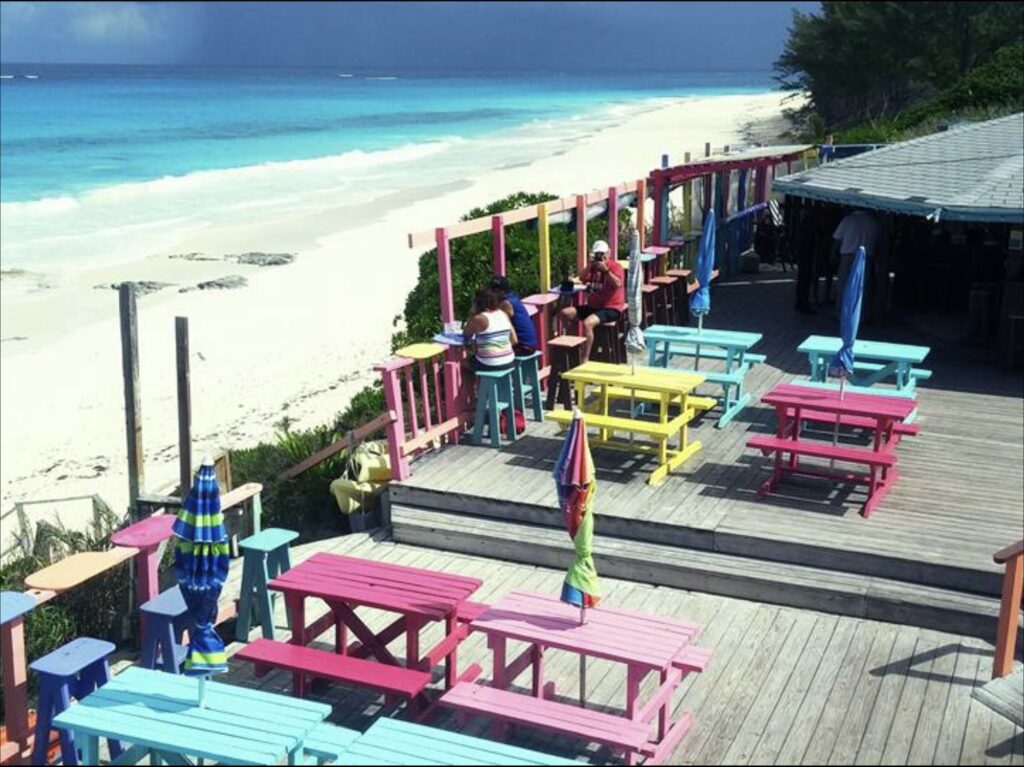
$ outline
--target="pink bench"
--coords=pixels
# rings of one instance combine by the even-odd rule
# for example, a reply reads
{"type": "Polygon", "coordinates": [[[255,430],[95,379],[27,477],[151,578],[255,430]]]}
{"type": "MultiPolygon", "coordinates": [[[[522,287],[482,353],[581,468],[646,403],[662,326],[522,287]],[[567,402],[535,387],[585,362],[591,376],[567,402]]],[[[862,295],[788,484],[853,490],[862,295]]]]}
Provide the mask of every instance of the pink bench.
{"type": "Polygon", "coordinates": [[[241,649],[234,657],[255,663],[257,675],[265,674],[268,668],[280,668],[293,672],[293,694],[301,698],[304,685],[302,681],[303,676],[324,678],[337,682],[363,687],[384,693],[389,704],[396,698],[407,699],[414,709],[418,709],[423,701],[419,697],[432,680],[429,672],[403,668],[288,643],[261,638],[241,649]]]}

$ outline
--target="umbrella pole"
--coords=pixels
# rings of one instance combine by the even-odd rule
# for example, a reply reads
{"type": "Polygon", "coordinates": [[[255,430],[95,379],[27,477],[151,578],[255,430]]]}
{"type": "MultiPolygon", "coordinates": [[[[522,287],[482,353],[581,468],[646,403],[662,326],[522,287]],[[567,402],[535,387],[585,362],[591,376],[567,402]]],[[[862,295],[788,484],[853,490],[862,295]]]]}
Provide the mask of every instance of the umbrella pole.
{"type": "Polygon", "coordinates": [[[198,707],[203,710],[206,706],[206,687],[207,677],[204,675],[199,677],[198,682],[198,707]]]}
{"type": "MultiPolygon", "coordinates": [[[[838,434],[841,414],[837,413],[834,427],[833,442],[833,446],[836,446],[838,442],[838,434]]],[[[845,370],[840,376],[840,390],[839,388],[840,395],[839,397],[841,402],[844,396],[845,378],[845,370]]],[[[830,459],[830,469],[833,469],[835,464],[835,458],[830,459]]]]}
{"type": "MultiPolygon", "coordinates": [[[[586,699],[586,656],[581,654],[579,659],[580,667],[580,679],[579,702],[580,707],[584,707],[586,699]]],[[[586,608],[584,604],[581,604],[580,613],[580,625],[584,624],[586,619],[585,614],[586,608]]]]}
{"type": "MultiPolygon", "coordinates": [[[[696,345],[695,354],[695,364],[694,369],[696,372],[699,368],[700,358],[700,346],[699,341],[696,345]]],[[[698,317],[698,334],[702,333],[703,323],[703,319],[704,315],[701,313],[698,317]]]]}

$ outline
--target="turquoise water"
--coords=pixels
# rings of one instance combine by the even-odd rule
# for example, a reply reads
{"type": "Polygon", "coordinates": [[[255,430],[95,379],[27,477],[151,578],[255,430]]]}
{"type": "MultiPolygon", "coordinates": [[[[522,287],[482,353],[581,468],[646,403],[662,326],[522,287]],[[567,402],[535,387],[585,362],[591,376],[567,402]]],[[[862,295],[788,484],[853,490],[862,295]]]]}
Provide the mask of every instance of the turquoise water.
{"type": "Polygon", "coordinates": [[[716,72],[586,76],[527,73],[482,73],[471,77],[444,73],[368,72],[325,69],[199,69],[195,68],[1,65],[0,72],[0,197],[5,267],[62,256],[65,239],[91,233],[105,242],[129,230],[141,237],[174,224],[184,225],[214,204],[248,211],[271,203],[279,209],[357,183],[382,195],[399,189],[399,170],[430,159],[467,172],[482,161],[500,162],[502,154],[519,160],[529,145],[572,140],[621,115],[622,105],[666,97],[762,92],[772,88],[769,72],[716,72]],[[289,182],[302,175],[301,186],[289,182]],[[130,198],[132,212],[122,210],[130,198]]]}

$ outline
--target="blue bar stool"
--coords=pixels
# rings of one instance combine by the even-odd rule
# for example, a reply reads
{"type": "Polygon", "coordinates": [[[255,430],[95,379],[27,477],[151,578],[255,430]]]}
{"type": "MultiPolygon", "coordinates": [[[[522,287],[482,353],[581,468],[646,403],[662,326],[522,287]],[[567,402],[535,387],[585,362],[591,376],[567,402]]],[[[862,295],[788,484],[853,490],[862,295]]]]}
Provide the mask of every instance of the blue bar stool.
{"type": "Polygon", "coordinates": [[[528,391],[531,397],[533,420],[539,422],[543,421],[542,398],[539,371],[539,362],[542,354],[538,351],[528,355],[516,356],[515,361],[515,377],[514,381],[516,393],[515,402],[518,409],[525,414],[525,396],[528,391]]]}
{"type": "MultiPolygon", "coordinates": [[[[108,659],[115,649],[113,643],[88,637],[81,637],[68,643],[30,664],[30,669],[39,675],[39,696],[32,764],[45,765],[53,718],[70,707],[71,698],[81,699],[110,680],[108,659]]],[[[66,765],[78,765],[78,757],[72,733],[59,729],[62,762],[66,765]]],[[[120,756],[122,751],[119,741],[107,739],[112,761],[120,756]]]]}
{"type": "Polygon", "coordinates": [[[485,422],[488,427],[492,447],[501,448],[501,435],[499,425],[499,413],[504,410],[506,414],[508,439],[516,440],[514,409],[513,381],[516,370],[514,366],[500,371],[478,371],[474,373],[477,379],[477,399],[474,426],[472,438],[473,444],[481,444],[485,422]]]}
{"type": "Polygon", "coordinates": [[[143,614],[143,632],[140,665],[148,669],[162,668],[165,672],[177,674],[187,654],[187,648],[182,645],[182,636],[188,622],[188,611],[179,587],[175,586],[143,604],[140,609],[143,614]]]}
{"type": "MultiPolygon", "coordinates": [[[[259,620],[264,638],[274,640],[274,604],[278,594],[267,589],[269,581],[291,568],[289,544],[299,536],[298,532],[276,528],[268,528],[241,541],[239,545],[244,554],[242,583],[236,626],[236,637],[238,641],[248,642],[251,625],[255,620],[259,620]]],[[[290,616],[286,613],[287,627],[291,627],[290,616]]]]}

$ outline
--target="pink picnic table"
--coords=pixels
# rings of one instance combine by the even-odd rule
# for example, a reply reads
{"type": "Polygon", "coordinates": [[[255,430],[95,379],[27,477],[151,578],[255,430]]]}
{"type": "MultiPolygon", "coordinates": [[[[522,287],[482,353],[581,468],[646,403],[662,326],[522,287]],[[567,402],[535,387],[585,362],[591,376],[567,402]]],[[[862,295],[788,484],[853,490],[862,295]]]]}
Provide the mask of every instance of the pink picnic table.
{"type": "Polygon", "coordinates": [[[783,440],[792,444],[789,461],[783,459],[784,449],[776,450],[772,477],[763,484],[761,496],[775,489],[783,473],[828,477],[848,481],[865,482],[868,486],[868,497],[861,513],[867,518],[900,476],[895,464],[894,450],[900,439],[896,430],[917,406],[913,399],[879,395],[836,391],[791,384],[779,384],[762,396],[762,401],[775,407],[777,418],[777,445],[783,440]],[[872,429],[872,443],[870,450],[818,442],[808,450],[810,441],[802,438],[801,423],[809,418],[824,423],[823,417],[839,418],[841,424],[854,424],[872,429]],[[837,472],[799,465],[799,454],[810,454],[842,461],[868,463],[868,473],[837,472]],[[875,458],[889,458],[889,463],[870,462],[875,458]]]}
{"type": "MultiPolygon", "coordinates": [[[[386,646],[404,633],[407,647],[406,668],[428,671],[444,658],[446,688],[457,682],[457,648],[468,632],[458,621],[458,611],[483,583],[478,579],[334,554],[318,553],[271,581],[269,587],[283,593],[291,620],[293,644],[304,646],[333,626],[335,630],[335,652],[357,658],[373,657],[383,663],[398,666],[399,662],[386,646]],[[397,619],[378,633],[371,631],[355,612],[357,607],[367,607],[400,614],[397,619]],[[433,621],[444,621],[446,634],[438,644],[420,656],[420,631],[433,621]],[[307,627],[305,616],[305,600],[310,597],[319,598],[328,604],[329,612],[307,627]],[[358,640],[350,645],[346,639],[350,629],[358,640]]],[[[305,694],[304,681],[300,676],[297,693],[300,697],[305,694]]]]}
{"type": "Polygon", "coordinates": [[[545,683],[543,661],[546,650],[556,649],[625,664],[627,672],[625,718],[656,729],[656,734],[641,751],[651,763],[659,763],[669,756],[692,724],[692,713],[683,711],[674,722],[670,722],[673,695],[689,672],[702,670],[711,655],[711,650],[692,646],[701,629],[695,624],[603,606],[587,610],[584,623],[580,624],[580,610],[551,595],[512,591],[471,622],[470,630],[486,634],[493,657],[491,688],[505,689],[526,669],[532,667],[532,697],[551,698],[555,693],[553,681],[545,683]],[[651,672],[659,675],[659,687],[643,706],[639,699],[640,686],[651,672]],[[515,660],[507,661],[507,644],[509,640],[525,642],[529,645],[515,660]]]}

